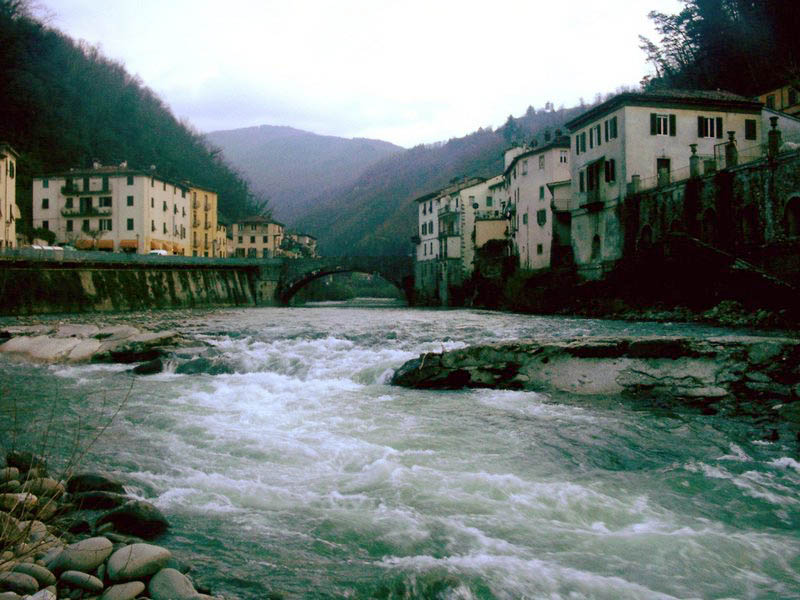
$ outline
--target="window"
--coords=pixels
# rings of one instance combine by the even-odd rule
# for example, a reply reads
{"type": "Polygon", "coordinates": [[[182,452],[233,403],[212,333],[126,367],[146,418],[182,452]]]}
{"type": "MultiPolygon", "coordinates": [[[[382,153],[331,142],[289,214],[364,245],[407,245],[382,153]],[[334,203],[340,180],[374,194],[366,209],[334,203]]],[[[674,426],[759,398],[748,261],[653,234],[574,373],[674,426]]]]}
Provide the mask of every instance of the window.
{"type": "Polygon", "coordinates": [[[605,181],[610,183],[616,181],[615,164],[615,159],[610,159],[605,162],[605,181]]]}
{"type": "Polygon", "coordinates": [[[268,243],[268,236],[264,235],[262,239],[262,243],[268,243]]]}
{"type": "Polygon", "coordinates": [[[90,220],[86,219],[82,221],[82,231],[85,232],[89,232],[90,230],[90,220]]]}
{"type": "Polygon", "coordinates": [[[423,223],[421,229],[421,235],[423,235],[423,236],[427,234],[427,223],[423,223]]]}
{"type": "Polygon", "coordinates": [[[181,197],[184,198],[186,197],[186,190],[182,189],[181,192],[181,197]]]}
{"type": "Polygon", "coordinates": [[[427,204],[423,204],[422,207],[422,215],[426,215],[427,213],[427,204]]]}
{"type": "Polygon", "coordinates": [[[101,197],[100,200],[100,204],[99,202],[100,207],[111,207],[112,205],[112,197],[101,197]]]}
{"type": "Polygon", "coordinates": [[[162,230],[165,235],[167,232],[167,227],[166,223],[163,223],[162,226],[162,230]]]}
{"type": "Polygon", "coordinates": [[[49,199],[47,198],[43,198],[41,208],[44,209],[48,209],[49,207],[49,199]]]}
{"type": "Polygon", "coordinates": [[[162,202],[163,206],[163,210],[165,213],[168,209],[167,206],[167,202],[165,201],[162,202]]]}
{"type": "Polygon", "coordinates": [[[745,140],[757,140],[757,123],[755,119],[745,119],[745,140]]]}
{"type": "Polygon", "coordinates": [[[66,223],[66,231],[68,232],[72,232],[73,230],[73,221],[71,220],[67,220],[66,223]]]}
{"type": "Polygon", "coordinates": [[[664,114],[650,113],[650,130],[651,135],[670,136],[676,136],[676,116],[673,114],[664,114]]]}
{"type": "Polygon", "coordinates": [[[539,199],[542,199],[542,201],[545,197],[545,188],[543,185],[539,187],[539,199]]]}
{"type": "Polygon", "coordinates": [[[526,175],[528,171],[528,161],[527,159],[523,161],[522,168],[522,175],[526,175]]]}
{"type": "Polygon", "coordinates": [[[613,116],[608,122],[609,126],[608,125],[609,133],[609,139],[614,139],[618,137],[617,120],[617,116],[613,116]]]}
{"type": "Polygon", "coordinates": [[[423,247],[423,255],[426,256],[427,254],[427,245],[426,243],[423,247]]]}
{"type": "Polygon", "coordinates": [[[42,228],[46,230],[49,230],[49,222],[48,220],[44,220],[43,222],[42,220],[42,228]]]}
{"type": "Polygon", "coordinates": [[[586,133],[584,132],[580,134],[580,152],[586,152],[586,133]]]}
{"type": "Polygon", "coordinates": [[[537,254],[539,255],[543,254],[543,244],[537,244],[537,254]]]}
{"type": "Polygon", "coordinates": [[[798,93],[796,89],[790,88],[788,92],[788,106],[792,106],[798,103],[798,93]]]}
{"type": "Polygon", "coordinates": [[[134,184],[134,179],[133,175],[128,175],[127,178],[127,185],[129,185],[129,186],[134,184]]]}
{"type": "Polygon", "coordinates": [[[99,222],[99,227],[101,231],[112,231],[112,219],[100,219],[99,222]]]}
{"type": "Polygon", "coordinates": [[[565,165],[568,161],[568,152],[565,150],[561,150],[560,153],[559,162],[565,165]]]}
{"type": "Polygon", "coordinates": [[[493,200],[492,196],[487,196],[486,201],[486,206],[488,207],[492,207],[493,201],[493,200]]]}
{"type": "Polygon", "coordinates": [[[528,215],[527,213],[523,213],[522,218],[522,224],[527,224],[528,222],[528,215]]]}
{"type": "Polygon", "coordinates": [[[585,193],[585,173],[584,171],[580,171],[579,176],[579,192],[583,193],[584,191],[585,193]]]}
{"type": "Polygon", "coordinates": [[[543,154],[539,156],[539,170],[543,170],[545,167],[545,155],[543,154]]]}
{"type": "Polygon", "coordinates": [[[9,161],[8,166],[8,178],[13,179],[15,175],[15,164],[13,161],[9,161]]]}
{"type": "Polygon", "coordinates": [[[601,134],[600,136],[601,129],[599,123],[598,125],[591,127],[589,131],[590,135],[589,138],[590,149],[595,145],[601,145],[601,134]]]}
{"type": "Polygon", "coordinates": [[[243,236],[238,236],[238,243],[243,243],[243,236]]]}
{"type": "Polygon", "coordinates": [[[537,211],[537,222],[539,226],[545,226],[547,222],[547,211],[544,209],[542,209],[537,211]]]}
{"type": "Polygon", "coordinates": [[[128,218],[127,221],[127,230],[130,231],[134,230],[134,219],[132,218],[128,218]]]}
{"type": "Polygon", "coordinates": [[[88,177],[84,177],[83,180],[83,190],[86,191],[90,190],[90,178],[88,177]]]}
{"type": "Polygon", "coordinates": [[[775,107],[775,94],[771,94],[766,96],[766,104],[767,108],[772,109],[776,108],[775,107]]]}
{"type": "Polygon", "coordinates": [[[251,236],[250,239],[250,243],[255,243],[255,236],[251,236]]]}
{"type": "Polygon", "coordinates": [[[102,189],[104,190],[108,190],[109,186],[109,180],[108,176],[103,176],[102,179],[102,189]]]}
{"type": "Polygon", "coordinates": [[[70,209],[74,208],[73,207],[73,198],[69,197],[67,197],[65,203],[65,208],[70,209]]]}
{"type": "Polygon", "coordinates": [[[163,186],[163,191],[166,191],[166,182],[162,182],[163,186]]]}
{"type": "Polygon", "coordinates": [[[153,220],[151,220],[151,231],[154,232],[156,230],[155,225],[153,220]]]}
{"type": "Polygon", "coordinates": [[[49,180],[47,179],[43,179],[42,183],[42,187],[46,189],[49,188],[49,180]]]}
{"type": "Polygon", "coordinates": [[[698,138],[723,138],[723,122],[722,117],[710,118],[698,116],[698,138]]]}
{"type": "Polygon", "coordinates": [[[127,196],[127,206],[132,207],[130,206],[134,206],[134,196],[127,196]]]}
{"type": "Polygon", "coordinates": [[[154,199],[155,198],[151,197],[151,208],[154,208],[154,199]]]}

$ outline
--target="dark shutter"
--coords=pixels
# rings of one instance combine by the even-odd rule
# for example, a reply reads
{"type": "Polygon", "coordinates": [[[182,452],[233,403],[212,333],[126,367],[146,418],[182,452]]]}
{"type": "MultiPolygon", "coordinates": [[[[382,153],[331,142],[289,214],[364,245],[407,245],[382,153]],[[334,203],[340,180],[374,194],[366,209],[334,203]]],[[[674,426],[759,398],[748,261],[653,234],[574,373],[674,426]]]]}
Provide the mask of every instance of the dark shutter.
{"type": "Polygon", "coordinates": [[[609,122],[607,119],[604,123],[604,129],[605,141],[609,141],[609,122]]]}
{"type": "Polygon", "coordinates": [[[757,139],[756,124],[756,119],[745,119],[745,140],[753,140],[757,139]]]}
{"type": "Polygon", "coordinates": [[[721,117],[717,117],[716,120],[716,137],[721,139],[722,137],[723,139],[723,120],[721,117]]]}
{"type": "Polygon", "coordinates": [[[576,155],[579,155],[580,153],[580,145],[579,141],[580,137],[579,134],[576,134],[575,139],[575,147],[576,155]]]}
{"type": "Polygon", "coordinates": [[[617,125],[617,118],[616,116],[611,119],[611,125],[610,130],[611,128],[611,138],[617,138],[618,134],[617,125]]]}
{"type": "Polygon", "coordinates": [[[656,113],[650,113],[650,134],[652,135],[656,135],[657,133],[657,117],[656,113]]]}
{"type": "Polygon", "coordinates": [[[698,116],[697,121],[698,125],[698,129],[697,133],[698,137],[703,138],[701,137],[706,137],[704,130],[705,126],[705,121],[704,117],[700,116],[698,116]]]}
{"type": "Polygon", "coordinates": [[[601,144],[601,138],[602,136],[601,131],[601,127],[597,124],[596,129],[597,145],[600,146],[601,144]]]}
{"type": "Polygon", "coordinates": [[[676,115],[670,113],[669,118],[669,135],[673,137],[677,136],[676,135],[676,115]]]}

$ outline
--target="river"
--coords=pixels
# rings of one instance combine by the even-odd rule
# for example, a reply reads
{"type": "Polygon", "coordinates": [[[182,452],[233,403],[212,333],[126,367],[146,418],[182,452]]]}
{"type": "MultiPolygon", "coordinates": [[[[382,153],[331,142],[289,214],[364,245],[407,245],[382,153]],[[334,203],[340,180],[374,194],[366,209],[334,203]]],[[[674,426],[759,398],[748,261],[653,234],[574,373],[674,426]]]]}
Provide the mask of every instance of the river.
{"type": "Polygon", "coordinates": [[[771,424],[739,421],[620,398],[580,398],[511,391],[423,391],[393,388],[386,383],[394,369],[421,352],[525,337],[673,333],[702,336],[725,331],[706,327],[515,315],[473,310],[411,310],[397,306],[352,303],[308,307],[187,311],[126,316],[132,323],[158,318],[208,346],[232,373],[130,377],[122,365],[34,365],[0,357],[1,418],[8,438],[14,433],[27,445],[47,434],[44,450],[57,461],[77,445],[83,448],[110,416],[116,416],[81,462],[119,475],[131,493],[154,503],[170,518],[171,529],[160,542],[194,567],[193,575],[216,592],[257,600],[274,590],[286,598],[800,598],[800,469],[797,442],[788,435],[768,442],[771,424]]]}

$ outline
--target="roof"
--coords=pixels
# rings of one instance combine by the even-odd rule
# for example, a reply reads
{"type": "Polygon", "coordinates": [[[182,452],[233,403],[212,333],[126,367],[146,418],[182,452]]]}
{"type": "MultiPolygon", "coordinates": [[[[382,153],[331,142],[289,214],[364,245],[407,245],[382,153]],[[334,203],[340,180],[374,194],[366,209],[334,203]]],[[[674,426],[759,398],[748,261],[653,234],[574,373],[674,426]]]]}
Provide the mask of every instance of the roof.
{"type": "Polygon", "coordinates": [[[139,176],[152,177],[180,188],[188,190],[190,185],[188,181],[181,181],[160,175],[153,169],[137,169],[119,165],[114,165],[110,166],[101,166],[97,168],[75,168],[65,171],[36,175],[32,179],[70,178],[109,176],[139,176]]]}
{"type": "Polygon", "coordinates": [[[762,103],[727,91],[662,89],[644,92],[627,92],[619,94],[604,102],[592,108],[564,124],[571,132],[625,105],[682,108],[688,106],[697,108],[714,109],[736,109],[741,112],[755,113],[760,111],[762,103]]]}
{"type": "Polygon", "coordinates": [[[542,146],[532,147],[529,149],[514,156],[509,165],[504,171],[504,175],[510,172],[513,167],[520,159],[539,154],[546,151],[557,148],[570,148],[570,140],[568,136],[560,136],[542,146]]]}
{"type": "Polygon", "coordinates": [[[439,195],[441,190],[437,190],[437,191],[432,192],[419,197],[414,200],[416,202],[424,202],[434,198],[438,196],[439,195]]]}
{"type": "Polygon", "coordinates": [[[18,159],[19,155],[7,142],[0,142],[0,156],[4,156],[8,154],[18,159]]]}
{"type": "Polygon", "coordinates": [[[259,215],[241,218],[234,221],[238,224],[250,223],[273,224],[277,225],[281,227],[285,227],[286,226],[282,223],[275,221],[270,218],[259,215]]]}

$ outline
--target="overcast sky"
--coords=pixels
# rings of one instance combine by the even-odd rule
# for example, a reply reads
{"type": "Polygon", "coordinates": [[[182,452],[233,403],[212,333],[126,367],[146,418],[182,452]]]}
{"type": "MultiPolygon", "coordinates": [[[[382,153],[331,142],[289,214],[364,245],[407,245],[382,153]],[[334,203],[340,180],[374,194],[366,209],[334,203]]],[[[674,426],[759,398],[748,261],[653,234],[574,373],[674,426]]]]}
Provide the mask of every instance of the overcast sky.
{"type": "Polygon", "coordinates": [[[530,104],[539,109],[548,101],[569,106],[624,85],[636,85],[649,69],[638,46],[640,34],[655,37],[647,13],[652,9],[673,13],[681,7],[679,0],[481,0],[233,0],[209,2],[202,0],[40,0],[50,25],[99,47],[108,57],[121,61],[169,104],[175,114],[203,132],[259,125],[288,125],[321,134],[384,139],[407,147],[468,134],[482,126],[501,126],[509,114],[520,116],[530,104]]]}

